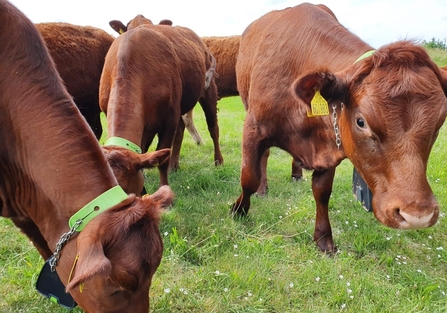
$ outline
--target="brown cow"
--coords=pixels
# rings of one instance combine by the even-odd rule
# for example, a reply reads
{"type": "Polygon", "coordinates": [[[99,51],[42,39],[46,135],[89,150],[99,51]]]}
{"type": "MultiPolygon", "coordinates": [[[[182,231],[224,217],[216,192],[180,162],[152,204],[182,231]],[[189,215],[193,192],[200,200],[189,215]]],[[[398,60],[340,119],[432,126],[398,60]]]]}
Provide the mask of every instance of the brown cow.
{"type": "Polygon", "coordinates": [[[56,256],[55,269],[62,282],[81,308],[88,312],[148,312],[149,304],[148,295],[152,277],[161,260],[163,245],[158,227],[162,208],[170,204],[173,196],[169,186],[164,186],[151,196],[140,198],[124,193],[118,184],[91,129],[72,100],[59,75],[41,36],[35,26],[29,19],[6,0],[0,0],[0,66],[2,74],[0,78],[0,188],[0,215],[11,219],[32,241],[44,259],[56,256]],[[58,251],[55,244],[72,229],[72,237],[62,241],[62,249],[58,251]],[[76,214],[74,224],[69,224],[69,219],[76,214]]]}
{"type": "Polygon", "coordinates": [[[35,25],[44,39],[48,49],[56,65],[56,67],[66,86],[68,91],[72,96],[76,104],[94,132],[97,139],[100,139],[102,132],[102,127],[100,119],[99,96],[99,83],[103,67],[106,54],[115,37],[110,35],[101,29],[89,26],[81,26],[64,23],[39,23],[35,25]]]}
{"type": "MultiPolygon", "coordinates": [[[[235,96],[239,95],[237,88],[235,65],[239,48],[240,36],[236,35],[234,36],[224,36],[202,37],[203,41],[215,58],[217,63],[215,80],[217,87],[219,99],[224,97],[235,96]]],[[[193,117],[193,112],[192,110],[182,116],[184,122],[187,129],[193,138],[193,140],[199,145],[204,143],[194,124],[193,117]]]]}
{"type": "Polygon", "coordinates": [[[328,213],[328,205],[336,166],[347,156],[373,192],[373,211],[378,220],[389,227],[407,229],[429,227],[438,220],[439,208],[426,178],[426,168],[430,151],[447,114],[447,79],[429,57],[423,48],[407,41],[397,42],[383,47],[367,58],[354,62],[373,48],[351,33],[326,11],[312,4],[305,3],[298,6],[268,13],[249,25],[242,36],[236,71],[239,92],[247,110],[243,134],[241,177],[242,193],[232,207],[232,213],[240,215],[248,214],[250,198],[265,177],[266,153],[271,146],[276,146],[289,152],[305,168],[313,171],[312,188],[316,203],[316,221],[314,238],[322,251],[335,251],[328,213]],[[307,117],[309,113],[327,115],[307,117]]]}
{"type": "MultiPolygon", "coordinates": [[[[107,115],[109,131],[108,136],[126,138],[146,152],[149,147],[155,134],[159,135],[158,149],[172,146],[170,168],[174,170],[179,167],[180,148],[185,126],[180,116],[191,110],[199,100],[205,114],[209,130],[214,143],[215,152],[214,157],[216,164],[222,164],[223,160],[219,145],[219,130],[217,122],[217,88],[212,77],[216,62],[202,41],[192,30],[184,27],[169,27],[161,25],[153,25],[151,21],[139,14],[125,26],[120,21],[110,21],[111,27],[123,34],[114,41],[107,55],[100,86],[100,107],[107,115]],[[155,41],[157,47],[161,45],[166,48],[155,48],[155,41]]],[[[167,184],[167,168],[160,168],[160,184],[167,184]]],[[[126,174],[130,178],[141,173],[130,170],[126,174]]],[[[135,193],[139,189],[132,189],[135,193]]]]}

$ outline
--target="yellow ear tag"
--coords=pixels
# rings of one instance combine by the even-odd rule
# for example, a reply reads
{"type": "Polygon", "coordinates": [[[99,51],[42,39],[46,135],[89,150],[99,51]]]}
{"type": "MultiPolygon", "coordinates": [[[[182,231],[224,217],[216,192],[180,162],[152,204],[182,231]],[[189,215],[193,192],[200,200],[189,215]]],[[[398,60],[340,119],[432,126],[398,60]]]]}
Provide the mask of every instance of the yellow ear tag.
{"type": "Polygon", "coordinates": [[[78,254],[77,254],[74,261],[72,268],[69,274],[68,280],[68,284],[70,282],[73,275],[74,270],[78,260],[79,256],[78,254]]]}
{"type": "Polygon", "coordinates": [[[120,28],[119,30],[119,34],[123,34],[125,31],[124,30],[120,28]]]}
{"type": "Polygon", "coordinates": [[[307,113],[308,117],[319,116],[329,115],[329,113],[328,102],[324,99],[319,90],[316,90],[315,94],[311,101],[311,111],[308,110],[307,113]]]}

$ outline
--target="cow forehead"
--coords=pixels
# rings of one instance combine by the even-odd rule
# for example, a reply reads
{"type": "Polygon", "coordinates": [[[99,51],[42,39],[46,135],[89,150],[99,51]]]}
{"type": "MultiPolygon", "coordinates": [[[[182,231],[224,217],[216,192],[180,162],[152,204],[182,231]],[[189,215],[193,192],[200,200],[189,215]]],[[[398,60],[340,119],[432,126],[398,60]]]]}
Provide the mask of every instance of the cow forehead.
{"type": "Polygon", "coordinates": [[[350,103],[364,115],[377,118],[390,119],[406,119],[408,123],[414,122],[418,120],[421,122],[433,122],[433,118],[435,119],[442,118],[442,113],[446,105],[446,98],[438,78],[432,68],[420,66],[410,67],[397,67],[387,66],[385,67],[373,68],[370,72],[361,79],[353,79],[353,83],[350,86],[350,103]]]}

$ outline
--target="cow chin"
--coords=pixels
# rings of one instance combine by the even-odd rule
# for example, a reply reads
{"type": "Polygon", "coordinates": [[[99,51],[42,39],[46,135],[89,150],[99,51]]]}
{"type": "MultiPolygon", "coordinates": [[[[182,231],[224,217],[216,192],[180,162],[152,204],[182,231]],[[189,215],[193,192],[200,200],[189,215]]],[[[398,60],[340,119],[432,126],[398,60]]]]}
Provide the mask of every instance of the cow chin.
{"type": "Polygon", "coordinates": [[[439,207],[433,196],[429,197],[429,199],[422,202],[414,202],[400,201],[398,198],[387,195],[382,196],[379,194],[374,194],[373,199],[373,211],[376,218],[384,225],[392,228],[409,230],[412,229],[419,229],[431,227],[437,222],[439,215],[439,207]]]}

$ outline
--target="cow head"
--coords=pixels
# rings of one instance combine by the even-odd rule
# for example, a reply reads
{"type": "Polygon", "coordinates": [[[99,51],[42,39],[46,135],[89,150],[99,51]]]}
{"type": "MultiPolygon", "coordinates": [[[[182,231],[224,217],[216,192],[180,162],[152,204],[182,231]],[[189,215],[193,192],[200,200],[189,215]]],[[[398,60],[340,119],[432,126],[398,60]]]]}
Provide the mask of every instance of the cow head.
{"type": "Polygon", "coordinates": [[[172,204],[173,194],[169,186],[163,186],[152,195],[141,198],[131,196],[123,203],[102,213],[89,222],[79,234],[76,243],[77,262],[73,265],[73,273],[71,279],[66,287],[80,307],[87,312],[109,313],[120,312],[148,312],[149,306],[149,291],[152,277],[160,263],[163,251],[163,244],[158,227],[162,209],[172,204]]]}
{"type": "MultiPolygon", "coordinates": [[[[109,25],[119,34],[121,34],[133,28],[137,27],[141,25],[154,25],[151,20],[146,18],[142,15],[137,15],[136,17],[127,23],[126,27],[121,21],[117,20],[113,20],[109,22],[109,25]]],[[[164,19],[160,21],[158,25],[161,25],[172,26],[172,21],[167,19],[164,19]]]]}
{"type": "Polygon", "coordinates": [[[316,90],[320,90],[322,95],[328,100],[330,106],[334,104],[342,108],[339,124],[342,147],[345,153],[367,183],[373,194],[373,211],[378,220],[387,226],[405,229],[429,227],[436,222],[439,214],[439,208],[426,177],[427,164],[430,152],[438,133],[446,118],[447,110],[447,102],[446,98],[447,82],[446,76],[430,59],[423,48],[406,41],[388,45],[375,52],[372,56],[361,61],[342,72],[334,73],[323,71],[307,74],[297,80],[293,86],[297,96],[309,104],[316,90]]]}
{"type": "Polygon", "coordinates": [[[103,152],[116,177],[118,182],[126,193],[134,193],[140,195],[144,185],[144,178],[142,170],[145,168],[162,167],[167,169],[169,167],[170,149],[161,149],[157,151],[140,154],[119,146],[103,146],[103,152]]]}

